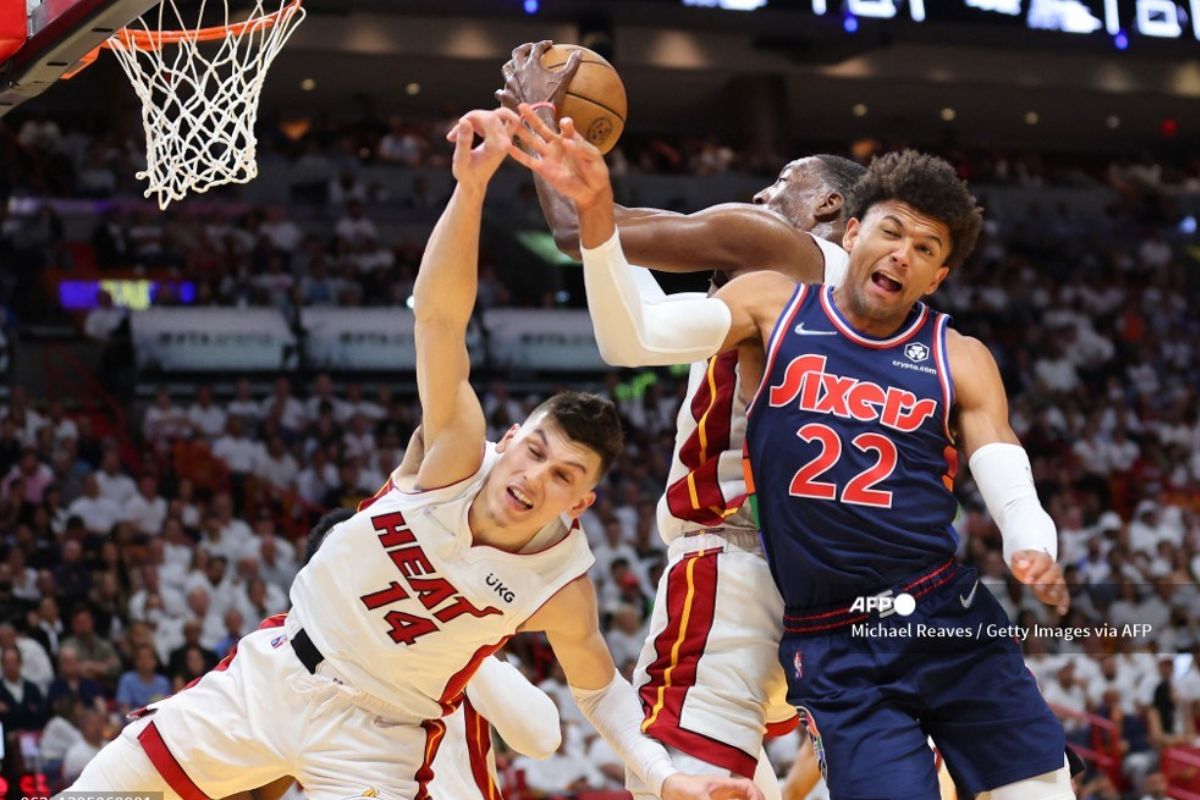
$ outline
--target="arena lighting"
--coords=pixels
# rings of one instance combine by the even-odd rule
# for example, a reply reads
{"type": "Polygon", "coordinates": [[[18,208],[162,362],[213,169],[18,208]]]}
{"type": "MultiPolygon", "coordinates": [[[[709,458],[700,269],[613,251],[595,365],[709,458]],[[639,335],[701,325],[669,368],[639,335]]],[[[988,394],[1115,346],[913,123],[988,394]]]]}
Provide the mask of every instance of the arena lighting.
{"type": "Polygon", "coordinates": [[[524,0],[523,7],[526,14],[532,15],[538,12],[540,5],[539,0],[524,0]]]}
{"type": "Polygon", "coordinates": [[[1115,115],[1110,115],[1106,118],[1105,125],[1110,129],[1117,129],[1120,125],[1120,118],[1115,115]]]}
{"type": "Polygon", "coordinates": [[[852,114],[856,117],[861,117],[865,116],[868,112],[868,108],[865,104],[861,103],[856,103],[852,108],[852,114]]]}
{"type": "Polygon", "coordinates": [[[1127,35],[1122,29],[1115,34],[1113,38],[1114,45],[1118,50],[1123,51],[1127,50],[1129,46],[1129,40],[1127,35]]]}
{"type": "Polygon", "coordinates": [[[1039,116],[1037,112],[1033,111],[1029,111],[1025,113],[1024,118],[1025,123],[1032,126],[1038,124],[1039,120],[1039,116]]]}
{"type": "Polygon", "coordinates": [[[1181,220],[1178,227],[1180,233],[1187,235],[1195,234],[1197,230],[1197,221],[1195,217],[1196,216],[1188,215],[1181,220]]]}
{"type": "Polygon", "coordinates": [[[941,109],[940,116],[942,120],[948,122],[953,121],[956,117],[956,112],[953,108],[948,107],[941,109]]]}
{"type": "Polygon", "coordinates": [[[421,85],[416,82],[411,82],[406,85],[405,90],[406,94],[410,96],[414,96],[420,93],[421,89],[421,85]]]}
{"type": "Polygon", "coordinates": [[[1178,132],[1178,121],[1173,117],[1165,117],[1160,124],[1160,133],[1165,138],[1173,138],[1178,132]]]}
{"type": "Polygon", "coordinates": [[[753,11],[766,6],[769,0],[682,0],[684,6],[692,7],[715,8],[724,10],[743,11],[753,11]]]}
{"type": "Polygon", "coordinates": [[[859,23],[857,17],[849,13],[845,13],[843,20],[843,29],[849,34],[855,34],[859,28],[859,23]]]}
{"type": "Polygon", "coordinates": [[[306,92],[310,92],[314,90],[316,86],[316,81],[312,78],[305,78],[300,83],[300,89],[306,92]]]}

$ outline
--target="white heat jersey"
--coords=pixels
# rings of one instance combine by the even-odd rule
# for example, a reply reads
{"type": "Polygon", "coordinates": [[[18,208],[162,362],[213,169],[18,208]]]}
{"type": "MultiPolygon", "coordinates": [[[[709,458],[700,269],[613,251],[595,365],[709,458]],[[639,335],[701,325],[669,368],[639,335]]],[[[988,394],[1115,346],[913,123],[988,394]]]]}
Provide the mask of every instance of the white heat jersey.
{"type": "MultiPolygon", "coordinates": [[[[746,426],[745,408],[737,366],[738,352],[732,350],[691,365],[687,394],[678,414],[675,447],[665,493],[658,503],[657,516],[659,532],[666,544],[689,532],[719,527],[756,530],[748,503],[742,461],[742,449],[746,426]]],[[[824,283],[836,286],[841,283],[847,271],[848,255],[840,246],[818,237],[813,237],[825,257],[824,283]]]]}
{"type": "Polygon", "coordinates": [[[457,710],[445,718],[446,732],[439,746],[432,765],[433,776],[429,790],[430,797],[439,800],[503,800],[496,774],[495,757],[492,745],[490,723],[475,710],[467,698],[457,710]]]}
{"type": "Polygon", "coordinates": [[[480,470],[473,476],[450,487],[411,493],[394,480],[352,517],[334,528],[308,565],[297,575],[291,590],[292,613],[334,671],[351,686],[426,720],[441,717],[456,708],[468,681],[484,658],[498,650],[520,625],[566,584],[586,573],[594,561],[581,528],[564,517],[547,526],[524,553],[514,554],[473,543],[468,523],[468,508],[499,456],[489,444],[480,470]],[[556,542],[536,550],[539,542],[556,542]]]}

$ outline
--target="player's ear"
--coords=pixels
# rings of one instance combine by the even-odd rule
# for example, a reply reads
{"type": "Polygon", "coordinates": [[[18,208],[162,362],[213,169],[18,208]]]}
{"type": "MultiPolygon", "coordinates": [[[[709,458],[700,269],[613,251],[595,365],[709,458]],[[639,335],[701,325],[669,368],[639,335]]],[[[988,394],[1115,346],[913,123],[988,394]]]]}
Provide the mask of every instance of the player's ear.
{"type": "Polygon", "coordinates": [[[572,519],[577,519],[596,501],[596,495],[595,491],[590,491],[566,511],[567,515],[572,519]]]}
{"type": "Polygon", "coordinates": [[[516,436],[519,431],[521,426],[517,424],[513,424],[496,445],[496,451],[501,453],[505,451],[510,443],[516,436]]]}
{"type": "Polygon", "coordinates": [[[814,217],[818,222],[835,221],[840,215],[845,205],[845,197],[837,191],[828,193],[814,211],[814,217]]]}
{"type": "Polygon", "coordinates": [[[924,294],[931,294],[937,291],[937,290],[948,275],[950,271],[949,265],[945,264],[938,269],[924,294]]]}
{"type": "Polygon", "coordinates": [[[858,218],[851,218],[847,223],[846,229],[842,241],[842,246],[848,253],[852,251],[859,234],[861,226],[858,218]]]}

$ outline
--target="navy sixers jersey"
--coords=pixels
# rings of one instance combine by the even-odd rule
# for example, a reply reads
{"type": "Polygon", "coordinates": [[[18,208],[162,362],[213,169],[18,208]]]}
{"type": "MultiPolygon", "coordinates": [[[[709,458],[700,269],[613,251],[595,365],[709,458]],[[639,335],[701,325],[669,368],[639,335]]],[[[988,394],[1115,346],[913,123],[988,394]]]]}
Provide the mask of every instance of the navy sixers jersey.
{"type": "Polygon", "coordinates": [[[952,489],[958,459],[948,426],[953,394],[944,341],[949,317],[918,303],[897,334],[882,340],[856,332],[833,304],[832,287],[800,285],[782,314],[770,338],[763,380],[750,407],[746,442],[761,528],[774,575],[789,609],[813,608],[881,591],[953,557],[957,545],[952,523],[957,508],[952,489]]]}

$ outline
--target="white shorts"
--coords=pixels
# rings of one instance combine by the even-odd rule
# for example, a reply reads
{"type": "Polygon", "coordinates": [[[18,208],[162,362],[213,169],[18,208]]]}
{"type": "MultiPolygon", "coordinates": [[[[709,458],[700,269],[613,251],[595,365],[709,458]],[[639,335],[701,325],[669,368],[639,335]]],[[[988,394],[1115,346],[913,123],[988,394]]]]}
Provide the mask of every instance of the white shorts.
{"type": "Polygon", "coordinates": [[[722,531],[678,538],[669,545],[668,562],[658,587],[649,633],[633,677],[645,712],[643,731],[664,743],[705,762],[748,778],[753,776],[764,735],[778,735],[796,728],[796,712],[786,701],[787,685],[777,654],[782,632],[783,605],[755,532],[726,529],[722,531]]]}
{"type": "Polygon", "coordinates": [[[293,650],[283,627],[260,629],[243,637],[228,664],[203,676],[196,684],[157,704],[149,718],[128,728],[126,735],[135,736],[161,775],[184,800],[220,798],[267,784],[285,775],[295,776],[311,799],[340,800],[364,795],[389,800],[425,800],[433,760],[446,728],[441,720],[422,721],[337,681],[322,664],[315,675],[309,674],[293,650]]]}

